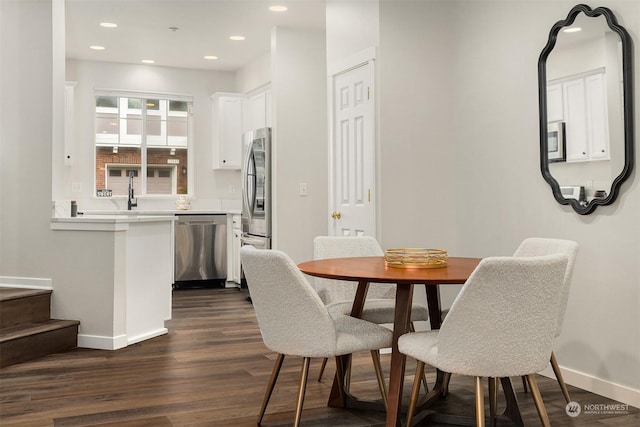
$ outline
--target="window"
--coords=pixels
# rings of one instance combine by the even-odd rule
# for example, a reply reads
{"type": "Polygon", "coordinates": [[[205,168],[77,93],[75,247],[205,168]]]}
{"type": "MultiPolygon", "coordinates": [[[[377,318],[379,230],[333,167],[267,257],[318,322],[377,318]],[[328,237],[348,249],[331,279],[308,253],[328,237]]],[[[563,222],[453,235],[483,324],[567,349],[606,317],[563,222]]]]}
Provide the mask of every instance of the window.
{"type": "Polygon", "coordinates": [[[133,183],[136,195],[167,195],[188,194],[188,153],[190,142],[191,113],[192,101],[185,99],[175,99],[171,96],[136,94],[131,93],[123,94],[98,93],[95,97],[96,154],[95,158],[96,194],[105,194],[104,190],[112,190],[112,196],[127,196],[130,173],[133,173],[133,183]]]}

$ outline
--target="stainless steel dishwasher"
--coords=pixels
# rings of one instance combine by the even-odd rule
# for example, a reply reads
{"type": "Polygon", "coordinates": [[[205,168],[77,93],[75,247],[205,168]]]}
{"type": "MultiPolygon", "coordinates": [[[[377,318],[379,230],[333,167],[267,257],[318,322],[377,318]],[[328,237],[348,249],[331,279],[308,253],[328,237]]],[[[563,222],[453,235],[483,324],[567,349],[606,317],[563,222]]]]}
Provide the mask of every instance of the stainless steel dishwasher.
{"type": "Polygon", "coordinates": [[[176,287],[187,283],[206,284],[202,281],[214,281],[224,283],[227,277],[227,228],[226,215],[206,215],[190,214],[188,215],[178,215],[175,227],[175,272],[174,283],[176,287]]]}

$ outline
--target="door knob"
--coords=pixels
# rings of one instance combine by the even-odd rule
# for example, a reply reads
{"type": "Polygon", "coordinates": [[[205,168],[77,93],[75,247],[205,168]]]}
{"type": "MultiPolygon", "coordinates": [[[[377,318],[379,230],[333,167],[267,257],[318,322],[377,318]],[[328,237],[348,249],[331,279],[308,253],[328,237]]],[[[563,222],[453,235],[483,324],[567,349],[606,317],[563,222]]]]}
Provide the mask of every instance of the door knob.
{"type": "Polygon", "coordinates": [[[341,217],[341,212],[339,211],[334,211],[331,213],[331,217],[335,219],[340,219],[341,217]]]}

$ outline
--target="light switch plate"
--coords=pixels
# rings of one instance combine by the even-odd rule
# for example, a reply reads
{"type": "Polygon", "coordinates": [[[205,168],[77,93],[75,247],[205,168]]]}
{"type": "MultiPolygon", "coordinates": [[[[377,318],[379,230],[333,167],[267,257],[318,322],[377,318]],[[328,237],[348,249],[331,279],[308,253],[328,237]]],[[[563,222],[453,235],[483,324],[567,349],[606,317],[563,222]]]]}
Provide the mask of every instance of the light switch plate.
{"type": "Polygon", "coordinates": [[[299,196],[307,196],[308,194],[308,192],[307,183],[300,183],[299,186],[299,196]]]}

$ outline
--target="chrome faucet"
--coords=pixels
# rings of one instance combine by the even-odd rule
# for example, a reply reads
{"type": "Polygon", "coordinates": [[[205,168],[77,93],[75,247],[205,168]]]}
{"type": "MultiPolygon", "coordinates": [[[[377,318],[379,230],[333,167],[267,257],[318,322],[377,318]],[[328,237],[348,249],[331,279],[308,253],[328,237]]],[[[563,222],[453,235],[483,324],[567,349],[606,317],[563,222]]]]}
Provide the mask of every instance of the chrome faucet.
{"type": "Polygon", "coordinates": [[[129,175],[128,196],[128,210],[132,210],[132,207],[137,207],[137,200],[134,196],[133,180],[134,176],[134,172],[130,170],[129,175]]]}

